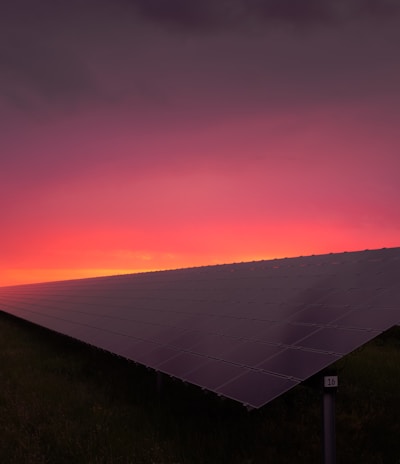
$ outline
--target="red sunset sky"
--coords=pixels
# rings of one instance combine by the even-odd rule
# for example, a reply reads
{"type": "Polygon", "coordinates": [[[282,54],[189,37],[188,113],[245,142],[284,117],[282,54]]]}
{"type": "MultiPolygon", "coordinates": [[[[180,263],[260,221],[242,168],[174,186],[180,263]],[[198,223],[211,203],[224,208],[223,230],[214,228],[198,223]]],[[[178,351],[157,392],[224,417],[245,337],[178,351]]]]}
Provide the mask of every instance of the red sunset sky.
{"type": "Polygon", "coordinates": [[[311,254],[400,246],[400,53],[400,3],[388,0],[229,0],[37,0],[9,0],[0,6],[0,285],[44,281],[311,254]]]}

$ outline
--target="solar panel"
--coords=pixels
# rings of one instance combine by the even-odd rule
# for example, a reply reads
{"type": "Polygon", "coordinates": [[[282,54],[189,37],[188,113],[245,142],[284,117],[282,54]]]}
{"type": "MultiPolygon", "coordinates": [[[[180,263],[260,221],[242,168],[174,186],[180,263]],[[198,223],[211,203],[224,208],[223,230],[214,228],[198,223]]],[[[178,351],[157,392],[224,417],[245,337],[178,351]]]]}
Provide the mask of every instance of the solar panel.
{"type": "Polygon", "coordinates": [[[111,352],[255,408],[260,407],[331,364],[392,326],[400,323],[400,248],[386,249],[293,258],[116,276],[6,287],[0,288],[0,310],[111,352]]]}

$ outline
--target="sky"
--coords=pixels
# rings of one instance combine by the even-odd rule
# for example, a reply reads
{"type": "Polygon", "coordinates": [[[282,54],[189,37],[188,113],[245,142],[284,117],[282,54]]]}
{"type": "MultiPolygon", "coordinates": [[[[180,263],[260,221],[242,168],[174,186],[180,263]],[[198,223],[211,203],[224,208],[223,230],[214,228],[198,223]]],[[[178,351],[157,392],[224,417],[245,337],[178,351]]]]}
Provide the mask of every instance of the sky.
{"type": "Polygon", "coordinates": [[[400,2],[394,0],[49,0],[7,0],[0,5],[0,285],[37,282],[324,253],[400,246],[400,138],[398,132],[400,124],[400,2]]]}

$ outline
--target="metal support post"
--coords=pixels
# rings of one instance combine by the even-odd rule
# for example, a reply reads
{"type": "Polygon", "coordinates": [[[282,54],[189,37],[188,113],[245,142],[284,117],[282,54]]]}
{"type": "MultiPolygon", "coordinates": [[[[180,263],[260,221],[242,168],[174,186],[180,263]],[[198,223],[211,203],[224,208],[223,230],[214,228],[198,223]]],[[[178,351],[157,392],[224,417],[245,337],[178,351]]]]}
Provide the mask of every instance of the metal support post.
{"type": "Polygon", "coordinates": [[[323,446],[324,464],[336,464],[336,443],[335,410],[335,400],[338,383],[338,376],[323,376],[323,396],[322,400],[323,416],[323,446]]]}

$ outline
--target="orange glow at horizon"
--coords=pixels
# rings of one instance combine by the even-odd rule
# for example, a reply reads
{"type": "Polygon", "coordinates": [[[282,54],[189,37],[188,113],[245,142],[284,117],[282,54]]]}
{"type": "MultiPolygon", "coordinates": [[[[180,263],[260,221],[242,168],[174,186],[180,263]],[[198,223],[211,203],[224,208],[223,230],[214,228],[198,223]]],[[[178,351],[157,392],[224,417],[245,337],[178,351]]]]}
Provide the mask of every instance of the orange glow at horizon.
{"type": "MultiPolygon", "coordinates": [[[[0,271],[0,286],[14,285],[127,274],[241,262],[247,262],[289,257],[356,251],[388,247],[400,246],[396,231],[392,235],[390,241],[386,235],[361,238],[357,230],[344,234],[342,230],[334,230],[327,227],[314,228],[311,233],[307,226],[296,227],[296,239],[292,245],[288,245],[293,232],[278,230],[273,234],[269,233],[270,240],[265,240],[266,232],[261,226],[257,231],[241,230],[237,227],[235,236],[229,236],[232,226],[215,230],[200,230],[196,237],[191,230],[191,239],[179,248],[180,235],[171,231],[164,238],[164,242],[152,250],[154,244],[150,233],[147,250],[136,252],[129,251],[129,239],[118,243],[122,248],[116,249],[108,242],[108,249],[105,243],[93,241],[91,249],[87,237],[75,237],[68,246],[58,237],[58,246],[53,246],[47,254],[41,249],[24,258],[24,267],[17,268],[10,265],[0,271]],[[195,241],[198,245],[197,253],[195,241]]],[[[122,238],[117,234],[116,243],[122,238]]],[[[71,236],[67,236],[66,240],[71,241],[71,236]]]]}

